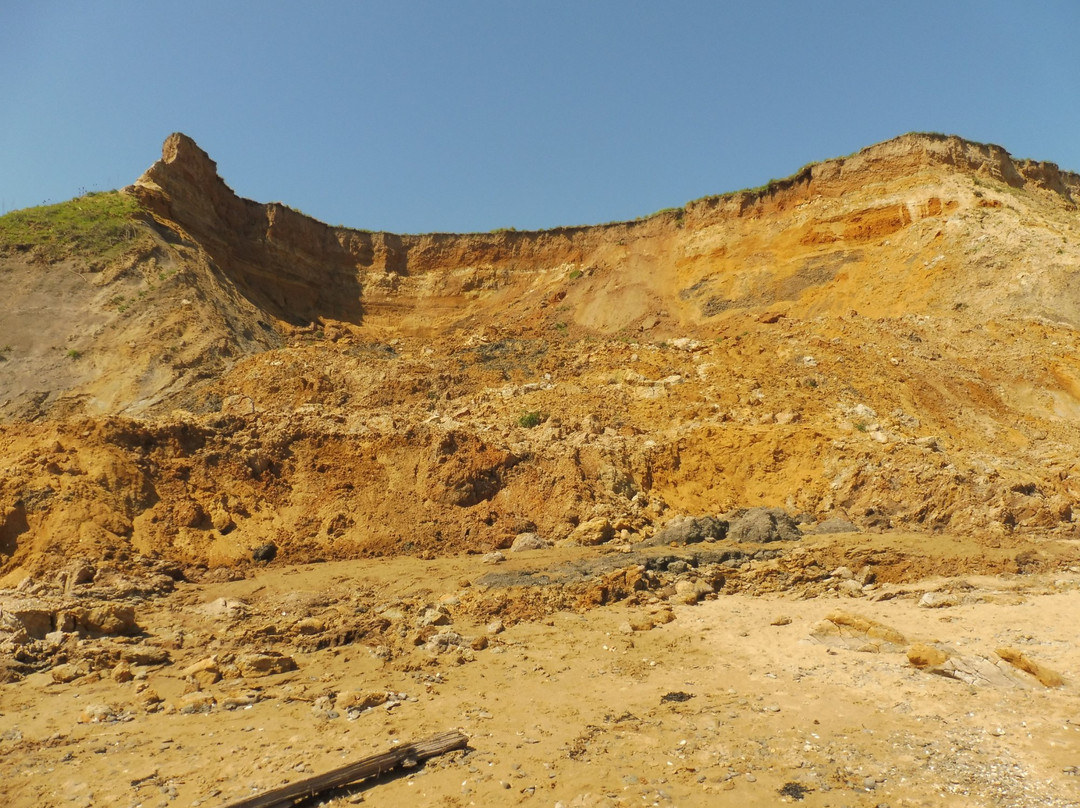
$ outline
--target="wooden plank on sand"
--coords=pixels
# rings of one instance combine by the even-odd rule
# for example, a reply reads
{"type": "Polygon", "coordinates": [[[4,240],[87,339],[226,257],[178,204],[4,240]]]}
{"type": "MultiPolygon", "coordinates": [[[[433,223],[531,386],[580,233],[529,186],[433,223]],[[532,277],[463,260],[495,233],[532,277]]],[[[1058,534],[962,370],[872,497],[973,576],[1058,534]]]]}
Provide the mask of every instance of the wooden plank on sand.
{"type": "Polygon", "coordinates": [[[287,808],[300,799],[313,797],[330,790],[384,774],[400,766],[412,766],[426,759],[466,747],[468,743],[468,737],[458,731],[449,731],[425,740],[397,747],[388,752],[371,756],[337,769],[228,804],[223,808],[287,808]]]}

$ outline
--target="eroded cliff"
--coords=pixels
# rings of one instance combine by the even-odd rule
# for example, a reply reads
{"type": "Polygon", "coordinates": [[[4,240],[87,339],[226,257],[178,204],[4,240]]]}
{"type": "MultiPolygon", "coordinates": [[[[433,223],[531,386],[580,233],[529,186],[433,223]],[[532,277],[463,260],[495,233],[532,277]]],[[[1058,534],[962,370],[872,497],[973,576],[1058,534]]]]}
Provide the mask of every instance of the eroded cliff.
{"type": "Polygon", "coordinates": [[[17,289],[0,329],[11,386],[1,407],[9,422],[0,433],[0,552],[7,572],[49,566],[72,552],[165,556],[195,563],[234,563],[268,540],[289,560],[385,553],[487,551],[532,530],[555,542],[638,541],[677,516],[773,504],[815,520],[839,515],[863,527],[974,532],[998,546],[1032,534],[1071,541],[1078,482],[1080,267],[1079,178],[1048,163],[1013,160],[1003,149],[941,136],[909,134],[756,189],[703,199],[638,221],[546,231],[403,236],[330,227],[277,203],[264,205],[235,196],[193,140],[173,134],[158,161],[128,191],[142,206],[128,251],[103,268],[73,258],[49,264],[10,247],[2,259],[17,289]],[[71,316],[44,322],[39,313],[60,300],[71,316]]]}

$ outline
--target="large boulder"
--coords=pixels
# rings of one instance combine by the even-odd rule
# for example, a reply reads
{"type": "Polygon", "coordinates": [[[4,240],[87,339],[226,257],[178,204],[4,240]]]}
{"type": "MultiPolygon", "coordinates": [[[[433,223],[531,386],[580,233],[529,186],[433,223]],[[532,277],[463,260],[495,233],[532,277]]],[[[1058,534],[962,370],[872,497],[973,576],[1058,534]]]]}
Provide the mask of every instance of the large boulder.
{"type": "Polygon", "coordinates": [[[729,525],[727,521],[711,516],[689,517],[672,521],[643,543],[649,546],[684,545],[708,541],[722,540],[728,533],[729,525]]]}
{"type": "Polygon", "coordinates": [[[795,520],[782,509],[776,508],[759,507],[748,509],[741,509],[720,517],[728,522],[727,538],[740,542],[766,543],[776,541],[795,541],[801,539],[802,535],[795,520]]]}
{"type": "Polygon", "coordinates": [[[579,524],[566,539],[561,542],[561,546],[592,546],[606,543],[614,537],[615,531],[609,520],[602,518],[595,518],[579,524]]]}

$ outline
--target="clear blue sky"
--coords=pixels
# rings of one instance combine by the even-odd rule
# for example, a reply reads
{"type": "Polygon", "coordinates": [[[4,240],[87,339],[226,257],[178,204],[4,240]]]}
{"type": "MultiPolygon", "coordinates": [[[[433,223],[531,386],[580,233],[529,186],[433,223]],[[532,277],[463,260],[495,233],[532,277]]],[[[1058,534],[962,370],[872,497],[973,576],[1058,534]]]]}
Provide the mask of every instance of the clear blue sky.
{"type": "Polygon", "coordinates": [[[706,195],[757,185],[792,173],[807,162],[840,155],[909,131],[940,131],[1001,145],[1017,156],[1048,160],[1080,172],[1080,0],[1005,2],[1001,0],[814,0],[718,2],[480,1],[294,2],[214,0],[207,2],[4,0],[0,25],[0,212],[129,184],[160,155],[161,141],[174,130],[189,134],[215,159],[226,182],[243,197],[286,203],[330,223],[397,232],[478,231],[510,226],[527,229],[628,219],[706,195]]]}

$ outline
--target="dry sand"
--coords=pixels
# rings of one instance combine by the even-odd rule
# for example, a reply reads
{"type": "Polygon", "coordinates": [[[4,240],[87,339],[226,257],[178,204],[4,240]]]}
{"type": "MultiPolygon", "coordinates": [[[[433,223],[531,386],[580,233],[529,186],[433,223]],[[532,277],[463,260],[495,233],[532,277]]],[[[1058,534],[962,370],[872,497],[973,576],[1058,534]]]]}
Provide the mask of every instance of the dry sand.
{"type": "Polygon", "coordinates": [[[175,593],[138,605],[143,642],[171,647],[172,665],[133,668],[134,680],[116,683],[107,670],[60,685],[47,670],[0,688],[0,770],[9,806],[216,806],[456,727],[470,737],[470,748],[316,804],[437,805],[769,805],[800,800],[808,806],[1063,806],[1080,804],[1080,661],[1074,617],[1080,610],[1080,574],[980,576],[874,587],[859,596],[715,593],[693,606],[646,592],[614,605],[537,614],[496,634],[489,631],[492,571],[558,566],[559,553],[517,554],[499,566],[479,559],[353,561],[264,570],[245,580],[180,584],[175,593]],[[935,641],[959,657],[996,659],[996,648],[1011,647],[1064,676],[1065,686],[1047,689],[1025,673],[1015,683],[974,685],[915,669],[902,649],[870,653],[813,639],[822,618],[839,611],[881,622],[903,635],[903,644],[935,641]],[[205,683],[201,692],[217,701],[208,712],[179,712],[193,683],[180,672],[212,654],[275,650],[292,654],[297,671],[205,683]],[[328,633],[336,614],[385,615],[389,645],[359,642],[303,653],[303,643],[328,633]],[[427,630],[463,634],[462,644],[439,653],[416,643],[414,625],[440,600],[450,623],[427,630]],[[392,694],[387,702],[362,711],[342,709],[338,693],[392,694]],[[929,609],[920,603],[926,590],[955,605],[929,609]],[[221,597],[234,605],[235,620],[223,616],[221,597]],[[150,690],[164,701],[146,705],[150,690]]]}

